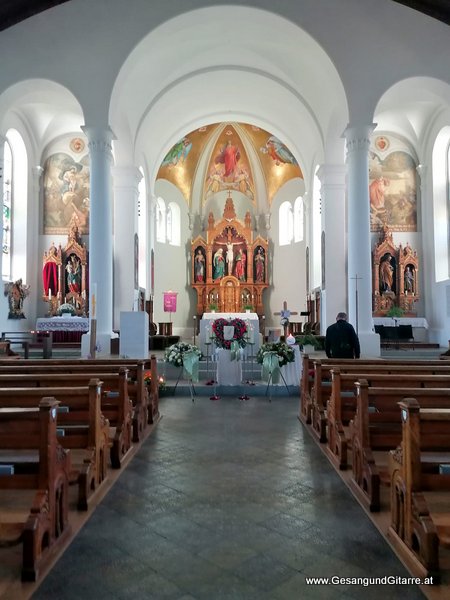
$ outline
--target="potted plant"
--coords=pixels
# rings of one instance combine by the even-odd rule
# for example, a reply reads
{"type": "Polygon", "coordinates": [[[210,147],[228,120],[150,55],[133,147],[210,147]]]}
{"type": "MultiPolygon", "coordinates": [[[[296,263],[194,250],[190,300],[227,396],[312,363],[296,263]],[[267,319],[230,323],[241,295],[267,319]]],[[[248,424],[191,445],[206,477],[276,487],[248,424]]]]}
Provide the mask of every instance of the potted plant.
{"type": "Polygon", "coordinates": [[[396,318],[400,318],[404,316],[405,310],[398,306],[393,306],[387,311],[386,315],[387,317],[396,318]]]}
{"type": "Polygon", "coordinates": [[[210,302],[209,307],[210,312],[216,312],[218,308],[218,305],[215,303],[211,303],[210,302]]]}
{"type": "Polygon", "coordinates": [[[245,304],[244,303],[243,308],[246,312],[253,312],[253,305],[251,304],[245,304]]]}
{"type": "Polygon", "coordinates": [[[296,337],[296,342],[303,350],[303,352],[308,353],[320,348],[320,343],[316,336],[311,333],[306,333],[296,337]]]}

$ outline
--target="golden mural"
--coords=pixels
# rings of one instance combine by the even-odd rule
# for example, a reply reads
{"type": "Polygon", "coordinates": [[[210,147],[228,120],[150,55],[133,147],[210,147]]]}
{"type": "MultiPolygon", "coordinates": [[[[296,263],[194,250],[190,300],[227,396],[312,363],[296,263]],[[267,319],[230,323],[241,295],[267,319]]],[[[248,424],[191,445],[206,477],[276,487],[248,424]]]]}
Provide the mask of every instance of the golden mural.
{"type": "Polygon", "coordinates": [[[395,151],[383,159],[372,151],[370,155],[369,184],[370,213],[371,231],[380,231],[387,225],[391,231],[417,231],[416,165],[414,159],[407,153],[403,151],[395,151]]]}
{"type": "Polygon", "coordinates": [[[276,136],[272,135],[268,132],[253,125],[245,124],[240,125],[250,139],[258,154],[267,183],[268,199],[270,204],[278,190],[288,181],[294,178],[304,178],[300,167],[297,161],[291,152],[276,136]]]}
{"type": "Polygon", "coordinates": [[[303,178],[302,172],[294,156],[284,144],[275,136],[264,130],[252,125],[239,123],[219,123],[200,128],[188,134],[171,148],[162,162],[157,175],[157,179],[166,179],[180,189],[187,203],[191,203],[193,181],[199,161],[212,136],[218,136],[211,151],[204,176],[203,193],[203,202],[216,193],[224,190],[239,191],[255,203],[255,189],[253,172],[246,148],[253,147],[254,153],[258,158],[267,186],[269,203],[283,184],[293,178],[303,178]]]}
{"type": "Polygon", "coordinates": [[[232,125],[226,125],[216,142],[212,152],[207,170],[207,175],[204,187],[204,201],[211,195],[222,190],[234,190],[239,191],[253,201],[254,199],[254,187],[253,178],[249,161],[241,138],[232,125]]]}
{"type": "Polygon", "coordinates": [[[55,153],[47,158],[44,167],[44,234],[64,234],[68,233],[72,219],[75,219],[80,233],[87,234],[89,230],[90,182],[89,156],[86,154],[78,163],[66,153],[55,153]]]}

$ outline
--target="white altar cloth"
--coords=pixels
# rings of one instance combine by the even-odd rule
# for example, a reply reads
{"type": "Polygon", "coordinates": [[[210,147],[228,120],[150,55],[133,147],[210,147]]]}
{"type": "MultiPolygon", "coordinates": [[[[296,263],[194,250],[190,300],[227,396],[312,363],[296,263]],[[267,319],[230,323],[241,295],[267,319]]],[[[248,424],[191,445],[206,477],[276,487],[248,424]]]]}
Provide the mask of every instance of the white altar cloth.
{"type": "MultiPolygon", "coordinates": [[[[251,313],[204,313],[202,318],[200,321],[200,328],[199,345],[200,349],[205,356],[207,353],[207,349],[206,342],[210,341],[207,337],[207,329],[210,333],[212,326],[212,322],[219,318],[231,319],[235,318],[239,318],[245,321],[249,321],[253,331],[253,349],[249,343],[244,350],[245,357],[252,355],[255,356],[260,347],[259,322],[258,314],[250,312],[251,313]]],[[[209,346],[208,354],[211,356],[213,345],[213,344],[209,346]]]]}
{"type": "Polygon", "coordinates": [[[242,350],[241,353],[241,360],[235,360],[231,361],[231,351],[223,348],[217,348],[215,352],[217,361],[217,383],[220,385],[240,385],[242,382],[242,350]]]}
{"type": "Polygon", "coordinates": [[[38,318],[36,321],[36,330],[43,331],[74,331],[85,332],[89,331],[89,319],[87,318],[74,316],[70,317],[62,316],[57,316],[50,318],[38,318]]]}
{"type": "Polygon", "coordinates": [[[423,328],[428,329],[428,324],[426,319],[418,317],[417,318],[405,317],[394,318],[392,317],[374,317],[373,319],[374,325],[381,325],[394,327],[400,325],[410,325],[414,328],[423,328]]]}

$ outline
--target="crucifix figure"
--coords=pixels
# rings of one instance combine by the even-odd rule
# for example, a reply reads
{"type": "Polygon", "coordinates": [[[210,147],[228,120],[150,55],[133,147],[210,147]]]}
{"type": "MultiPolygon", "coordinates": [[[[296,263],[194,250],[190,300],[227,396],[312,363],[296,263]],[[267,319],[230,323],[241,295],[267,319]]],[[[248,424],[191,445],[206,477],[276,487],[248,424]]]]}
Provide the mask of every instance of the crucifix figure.
{"type": "Polygon", "coordinates": [[[281,317],[280,322],[284,329],[284,333],[285,339],[289,334],[289,319],[291,315],[296,315],[299,313],[295,311],[290,311],[287,306],[287,301],[283,301],[283,309],[279,312],[275,312],[274,315],[278,315],[281,317]]]}

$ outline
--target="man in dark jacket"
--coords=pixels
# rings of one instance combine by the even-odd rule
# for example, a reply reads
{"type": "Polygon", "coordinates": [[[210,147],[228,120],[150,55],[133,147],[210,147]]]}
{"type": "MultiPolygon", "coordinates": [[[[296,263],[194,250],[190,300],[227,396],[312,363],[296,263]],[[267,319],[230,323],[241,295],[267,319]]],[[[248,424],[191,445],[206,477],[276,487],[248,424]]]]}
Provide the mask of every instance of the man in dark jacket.
{"type": "Polygon", "coordinates": [[[352,325],[347,322],[347,314],[343,312],[339,312],[336,318],[336,323],[328,327],[326,333],[325,348],[327,357],[332,358],[360,358],[360,346],[358,337],[352,325]]]}

